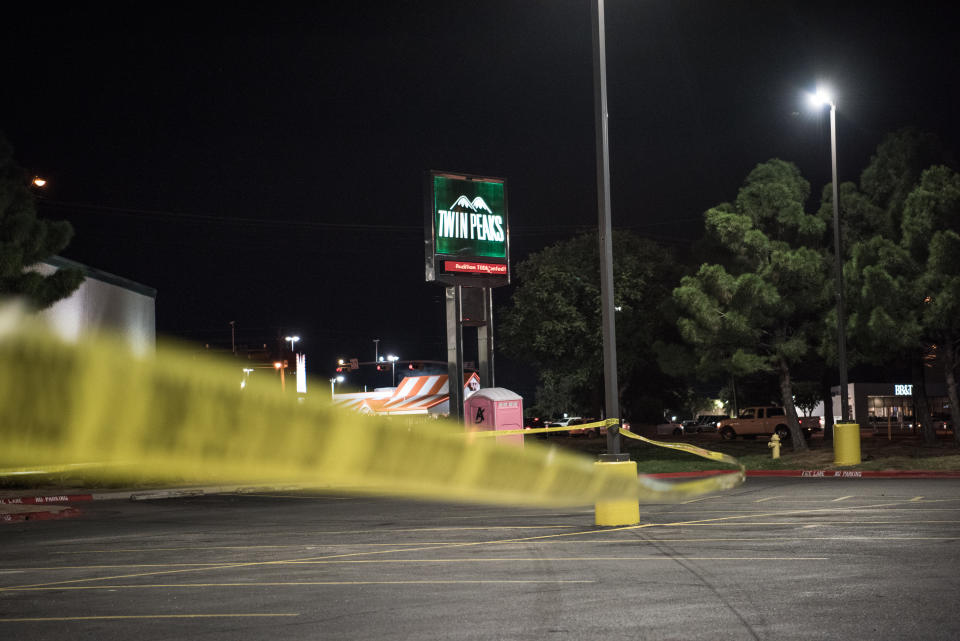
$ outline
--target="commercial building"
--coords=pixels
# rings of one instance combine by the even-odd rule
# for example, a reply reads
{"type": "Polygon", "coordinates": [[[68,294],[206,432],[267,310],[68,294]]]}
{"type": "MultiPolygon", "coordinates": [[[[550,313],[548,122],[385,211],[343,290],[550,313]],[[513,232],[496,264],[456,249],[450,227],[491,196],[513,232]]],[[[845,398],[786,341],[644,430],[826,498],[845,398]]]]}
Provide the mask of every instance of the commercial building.
{"type": "Polygon", "coordinates": [[[47,321],[53,331],[66,340],[78,340],[89,333],[108,332],[123,337],[134,352],[140,354],[154,351],[156,343],[156,326],[155,305],[157,290],[122,277],[99,270],[59,256],[54,256],[33,267],[40,274],[49,275],[60,269],[71,268],[80,270],[86,279],[73,294],[42,311],[39,315],[47,321]]]}
{"type": "MultiPolygon", "coordinates": [[[[848,392],[850,403],[850,417],[852,421],[862,425],[891,423],[895,425],[912,425],[914,418],[913,385],[908,383],[849,383],[848,392]]],[[[945,382],[925,382],[926,391],[931,414],[935,421],[949,420],[950,408],[945,382]]],[[[840,421],[841,412],[839,386],[834,386],[831,391],[833,396],[833,409],[835,421],[840,421]]]]}

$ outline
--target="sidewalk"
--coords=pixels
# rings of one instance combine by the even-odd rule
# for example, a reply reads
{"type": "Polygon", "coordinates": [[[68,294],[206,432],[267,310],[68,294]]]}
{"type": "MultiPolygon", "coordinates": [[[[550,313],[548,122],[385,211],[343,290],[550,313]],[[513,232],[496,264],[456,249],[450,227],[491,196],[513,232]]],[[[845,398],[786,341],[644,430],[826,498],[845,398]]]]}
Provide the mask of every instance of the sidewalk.
{"type": "Polygon", "coordinates": [[[0,523],[7,522],[33,520],[46,520],[75,517],[82,514],[82,510],[73,506],[93,501],[114,500],[151,500],[212,494],[233,493],[240,494],[271,490],[292,490],[303,489],[299,486],[269,486],[229,485],[231,486],[182,486],[163,488],[125,488],[100,491],[83,488],[52,489],[48,487],[28,489],[0,489],[0,523]]]}

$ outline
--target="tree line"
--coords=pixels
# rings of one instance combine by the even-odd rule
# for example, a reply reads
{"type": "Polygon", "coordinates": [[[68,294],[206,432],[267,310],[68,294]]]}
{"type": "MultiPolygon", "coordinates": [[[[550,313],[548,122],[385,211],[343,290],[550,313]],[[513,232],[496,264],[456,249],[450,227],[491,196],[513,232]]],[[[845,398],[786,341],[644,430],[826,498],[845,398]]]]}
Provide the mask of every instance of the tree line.
{"type": "MultiPolygon", "coordinates": [[[[818,205],[810,205],[811,185],[792,162],[773,158],[754,167],[732,200],[710,208],[703,215],[703,236],[686,256],[624,230],[614,231],[613,252],[619,387],[623,415],[641,421],[661,421],[665,407],[682,407],[697,401],[692,380],[724,386],[732,398],[752,392],[785,407],[795,450],[807,449],[798,423],[795,399],[808,406],[817,395],[832,407],[830,388],[837,378],[837,295],[834,251],[832,185],[824,186],[818,205]]],[[[907,127],[883,138],[858,181],[838,185],[842,264],[846,313],[845,332],[850,366],[910,366],[913,382],[915,415],[928,445],[936,441],[925,389],[924,370],[936,359],[944,366],[953,425],[960,426],[960,394],[956,388],[960,354],[960,177],[950,154],[934,135],[907,127]]],[[[516,266],[512,299],[501,316],[499,348],[507,355],[531,364],[540,375],[535,407],[546,415],[569,410],[591,414],[602,410],[603,395],[598,246],[595,234],[584,234],[535,253],[516,266]]],[[[825,411],[828,435],[833,411],[825,411]]]]}

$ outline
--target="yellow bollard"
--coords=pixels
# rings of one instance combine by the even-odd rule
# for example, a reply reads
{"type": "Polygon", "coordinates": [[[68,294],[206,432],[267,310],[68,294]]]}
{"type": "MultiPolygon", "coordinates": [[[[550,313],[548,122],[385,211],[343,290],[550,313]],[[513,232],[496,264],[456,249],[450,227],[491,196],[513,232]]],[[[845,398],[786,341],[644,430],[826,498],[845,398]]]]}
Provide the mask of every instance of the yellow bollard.
{"type": "Polygon", "coordinates": [[[861,464],[860,435],[860,426],[856,423],[837,423],[834,427],[834,441],[835,459],[834,464],[844,466],[861,464]]]}
{"type": "MultiPolygon", "coordinates": [[[[599,526],[622,526],[635,525],[639,523],[639,505],[636,499],[630,500],[619,500],[599,501],[595,502],[595,524],[599,526]]],[[[597,472],[622,476],[637,480],[637,468],[636,461],[629,461],[610,462],[600,461],[594,463],[598,466],[603,466],[597,472]]]]}
{"type": "Polygon", "coordinates": [[[781,442],[779,437],[777,434],[773,434],[770,439],[770,441],[768,444],[768,448],[772,448],[772,459],[780,459],[780,454],[781,442]]]}

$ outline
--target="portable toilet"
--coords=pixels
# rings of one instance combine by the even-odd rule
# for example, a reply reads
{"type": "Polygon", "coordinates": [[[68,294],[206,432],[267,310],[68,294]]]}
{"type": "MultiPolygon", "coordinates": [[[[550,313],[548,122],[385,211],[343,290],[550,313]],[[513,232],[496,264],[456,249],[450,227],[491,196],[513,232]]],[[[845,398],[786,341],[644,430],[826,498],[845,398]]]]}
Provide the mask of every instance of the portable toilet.
{"type": "MultiPolygon", "coordinates": [[[[514,392],[504,388],[486,388],[477,390],[464,401],[464,415],[467,431],[482,431],[489,430],[500,431],[519,430],[523,429],[523,404],[522,397],[514,392]]],[[[523,442],[523,434],[496,437],[498,442],[516,443],[522,446],[523,442]]]]}

